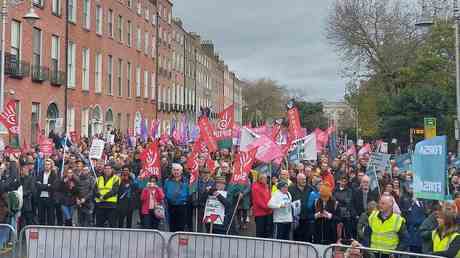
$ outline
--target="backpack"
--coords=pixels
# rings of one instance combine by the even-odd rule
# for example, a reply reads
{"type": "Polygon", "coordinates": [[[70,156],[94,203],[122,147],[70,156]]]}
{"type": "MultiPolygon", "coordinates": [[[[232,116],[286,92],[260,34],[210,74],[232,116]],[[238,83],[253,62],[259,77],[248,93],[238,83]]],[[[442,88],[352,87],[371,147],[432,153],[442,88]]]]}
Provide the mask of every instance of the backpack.
{"type": "Polygon", "coordinates": [[[16,191],[12,191],[8,192],[7,200],[8,206],[9,211],[14,214],[15,213],[21,210],[23,205],[23,190],[21,185],[16,191]]]}

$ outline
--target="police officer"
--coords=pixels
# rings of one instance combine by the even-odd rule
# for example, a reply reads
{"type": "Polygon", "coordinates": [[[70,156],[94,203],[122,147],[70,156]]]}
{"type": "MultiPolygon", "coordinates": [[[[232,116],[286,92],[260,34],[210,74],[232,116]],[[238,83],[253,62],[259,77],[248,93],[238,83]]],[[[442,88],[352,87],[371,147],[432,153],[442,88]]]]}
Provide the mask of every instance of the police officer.
{"type": "Polygon", "coordinates": [[[97,180],[96,187],[96,227],[104,227],[105,223],[108,221],[110,227],[115,228],[117,219],[116,210],[118,198],[117,195],[119,190],[120,184],[120,180],[118,176],[113,174],[113,170],[111,165],[107,164],[104,167],[103,175],[99,176],[97,180]]]}

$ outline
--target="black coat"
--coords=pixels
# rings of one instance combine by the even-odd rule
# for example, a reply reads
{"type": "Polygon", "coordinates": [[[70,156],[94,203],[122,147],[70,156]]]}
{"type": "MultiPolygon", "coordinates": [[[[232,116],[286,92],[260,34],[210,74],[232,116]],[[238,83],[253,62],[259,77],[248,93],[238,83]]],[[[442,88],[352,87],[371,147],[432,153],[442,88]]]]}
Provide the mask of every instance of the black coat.
{"type": "Polygon", "coordinates": [[[54,197],[55,187],[57,182],[59,178],[58,177],[54,171],[52,171],[48,179],[48,184],[43,184],[44,178],[44,172],[39,175],[36,179],[36,183],[37,197],[39,198],[42,191],[48,191],[49,193],[49,197],[52,198],[54,197]]]}
{"type": "Polygon", "coordinates": [[[36,180],[34,176],[28,175],[29,176],[22,177],[20,181],[21,184],[23,188],[23,202],[22,211],[25,212],[29,212],[33,211],[32,205],[33,197],[36,192],[36,187],[35,182],[36,180]]]}
{"type": "MultiPolygon", "coordinates": [[[[353,193],[353,203],[356,216],[360,216],[362,213],[368,211],[366,210],[365,209],[363,203],[363,193],[361,189],[359,189],[353,193]]],[[[379,197],[378,191],[369,191],[367,197],[367,203],[369,203],[371,201],[378,201],[379,197]]]]}

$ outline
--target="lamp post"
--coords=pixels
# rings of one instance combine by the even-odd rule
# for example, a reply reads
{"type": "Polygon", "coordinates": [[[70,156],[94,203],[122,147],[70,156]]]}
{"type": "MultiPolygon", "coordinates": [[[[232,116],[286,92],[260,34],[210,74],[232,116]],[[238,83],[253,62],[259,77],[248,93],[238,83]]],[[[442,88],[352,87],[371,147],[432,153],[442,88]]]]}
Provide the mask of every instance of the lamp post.
{"type": "MultiPolygon", "coordinates": [[[[7,23],[8,11],[9,0],[2,0],[2,4],[1,11],[0,15],[2,20],[2,32],[1,43],[0,64],[1,68],[0,69],[0,112],[3,112],[4,107],[5,77],[5,53],[6,45],[5,47],[6,27],[7,23]]],[[[30,8],[28,12],[22,18],[28,23],[32,25],[41,18],[35,13],[33,6],[32,0],[31,0],[30,4],[30,8]]],[[[16,3],[18,2],[13,2],[16,3]]]]}
{"type": "Polygon", "coordinates": [[[64,102],[64,122],[63,120],[64,128],[64,135],[67,135],[68,119],[68,88],[69,74],[68,76],[69,71],[68,67],[69,57],[69,48],[68,50],[69,44],[69,0],[66,0],[65,3],[65,48],[66,52],[65,57],[65,75],[64,102]]]}

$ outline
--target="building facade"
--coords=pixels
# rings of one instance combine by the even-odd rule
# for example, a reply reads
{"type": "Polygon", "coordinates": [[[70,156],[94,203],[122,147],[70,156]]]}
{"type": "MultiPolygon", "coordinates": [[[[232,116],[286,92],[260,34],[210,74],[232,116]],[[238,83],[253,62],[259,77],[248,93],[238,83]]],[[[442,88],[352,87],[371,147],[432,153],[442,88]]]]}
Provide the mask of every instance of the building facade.
{"type": "MultiPolygon", "coordinates": [[[[75,132],[81,136],[92,136],[113,128],[126,132],[139,133],[144,122],[148,128],[153,119],[160,119],[162,132],[170,130],[172,120],[177,120],[186,115],[190,122],[195,121],[201,107],[210,107],[213,111],[213,117],[231,103],[236,103],[235,111],[240,110],[240,92],[236,77],[214,51],[214,46],[211,41],[202,41],[198,34],[186,32],[180,19],[172,19],[172,2],[168,0],[69,0],[68,42],[65,38],[66,25],[64,0],[31,0],[40,19],[31,25],[23,19],[31,5],[26,1],[9,9],[5,42],[6,47],[5,80],[5,103],[11,100],[17,101],[18,108],[21,143],[35,144],[38,131],[42,129],[48,132],[63,132],[66,124],[68,132],[75,132]],[[66,48],[68,60],[66,82],[66,48]],[[68,100],[65,106],[66,91],[68,100]]],[[[6,129],[2,127],[0,133],[6,135],[6,129]]]]}

